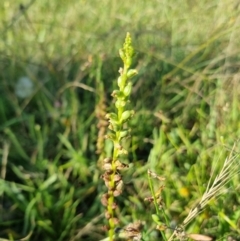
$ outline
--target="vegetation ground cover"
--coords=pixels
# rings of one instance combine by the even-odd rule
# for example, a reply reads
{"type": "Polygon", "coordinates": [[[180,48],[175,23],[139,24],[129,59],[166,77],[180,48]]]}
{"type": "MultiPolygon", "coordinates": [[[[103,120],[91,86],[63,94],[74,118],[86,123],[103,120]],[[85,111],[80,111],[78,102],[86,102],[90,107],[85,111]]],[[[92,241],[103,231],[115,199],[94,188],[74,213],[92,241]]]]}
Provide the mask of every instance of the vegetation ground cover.
{"type": "MultiPolygon", "coordinates": [[[[204,1],[185,0],[164,1],[150,0],[117,1],[113,0],[69,1],[13,1],[3,0],[0,12],[0,29],[1,33],[0,48],[0,151],[1,155],[0,204],[0,237],[12,240],[20,239],[30,234],[33,241],[73,240],[101,240],[107,236],[102,228],[106,223],[101,197],[107,190],[101,177],[103,172],[99,159],[102,153],[96,153],[100,130],[98,126],[100,116],[97,110],[112,111],[111,93],[117,86],[118,71],[122,64],[118,54],[127,32],[131,33],[132,41],[135,51],[133,66],[139,71],[132,81],[131,107],[135,113],[129,124],[131,128],[131,137],[126,144],[130,147],[128,163],[130,167],[123,175],[125,186],[124,191],[118,201],[120,206],[118,217],[122,226],[140,220],[143,224],[143,236],[146,241],[163,240],[161,232],[157,230],[151,214],[155,213],[154,205],[144,200],[151,195],[148,179],[148,169],[165,178],[164,189],[161,194],[166,215],[172,228],[181,223],[205,191],[214,167],[216,177],[235,142],[235,156],[239,151],[239,94],[240,88],[239,61],[240,47],[239,36],[240,6],[237,0],[204,1]]],[[[186,227],[186,232],[206,234],[219,240],[240,240],[239,227],[240,212],[239,207],[239,175],[235,175],[225,187],[222,195],[215,199],[186,227]]],[[[111,153],[111,142],[105,142],[104,153],[111,153]]],[[[156,192],[163,184],[153,179],[156,192]]]]}

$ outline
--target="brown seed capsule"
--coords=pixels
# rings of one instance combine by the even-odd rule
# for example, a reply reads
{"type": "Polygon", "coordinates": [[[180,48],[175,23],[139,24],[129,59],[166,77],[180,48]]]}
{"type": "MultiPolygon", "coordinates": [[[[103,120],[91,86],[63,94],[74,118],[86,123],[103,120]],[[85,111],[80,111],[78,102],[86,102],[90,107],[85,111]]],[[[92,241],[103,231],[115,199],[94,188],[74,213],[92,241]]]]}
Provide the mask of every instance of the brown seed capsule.
{"type": "Polygon", "coordinates": [[[102,206],[107,206],[108,204],[109,195],[110,194],[107,193],[103,194],[101,198],[101,203],[104,205],[102,206]]]}
{"type": "Polygon", "coordinates": [[[110,179],[110,177],[108,173],[106,171],[102,176],[101,174],[101,178],[105,181],[109,181],[110,179]]]}
{"type": "Polygon", "coordinates": [[[113,187],[112,187],[110,182],[109,181],[105,181],[105,185],[108,189],[109,190],[113,190],[115,188],[113,187]]]}
{"type": "Polygon", "coordinates": [[[118,182],[122,179],[120,174],[115,174],[113,180],[116,182],[118,182]]]}
{"type": "Polygon", "coordinates": [[[117,225],[119,224],[119,219],[115,218],[112,218],[112,220],[116,226],[117,225]]]}
{"type": "Polygon", "coordinates": [[[123,181],[121,180],[117,182],[116,185],[116,190],[121,191],[122,191],[123,187],[123,181]]]}
{"type": "Polygon", "coordinates": [[[103,160],[105,163],[111,163],[112,162],[112,158],[108,157],[103,160]]]}
{"type": "Polygon", "coordinates": [[[114,197],[116,197],[120,195],[121,195],[122,191],[123,190],[117,191],[119,190],[114,190],[113,193],[114,197]]]}
{"type": "Polygon", "coordinates": [[[147,201],[151,203],[155,200],[154,199],[153,197],[148,197],[144,198],[144,201],[147,201]]]}
{"type": "Polygon", "coordinates": [[[122,228],[121,230],[121,228],[117,231],[118,233],[118,237],[129,240],[140,241],[141,239],[141,235],[140,231],[130,227],[125,227],[127,228],[122,228]]]}
{"type": "Polygon", "coordinates": [[[101,230],[104,232],[106,232],[110,229],[109,228],[107,225],[103,225],[105,226],[102,226],[101,230]]]}
{"type": "Polygon", "coordinates": [[[109,212],[107,210],[105,213],[105,217],[108,221],[111,217],[111,216],[109,212]]]}
{"type": "Polygon", "coordinates": [[[103,169],[108,172],[112,170],[112,166],[111,163],[104,163],[103,165],[103,169]]]}
{"type": "Polygon", "coordinates": [[[116,209],[118,207],[116,203],[114,202],[112,205],[112,209],[116,209]]]}
{"type": "Polygon", "coordinates": [[[129,167],[129,165],[121,162],[118,160],[117,159],[115,163],[117,170],[121,170],[129,167]]]}
{"type": "Polygon", "coordinates": [[[152,177],[153,178],[155,178],[159,180],[160,181],[164,181],[165,179],[165,178],[160,176],[153,172],[149,170],[148,171],[148,175],[152,177]]]}

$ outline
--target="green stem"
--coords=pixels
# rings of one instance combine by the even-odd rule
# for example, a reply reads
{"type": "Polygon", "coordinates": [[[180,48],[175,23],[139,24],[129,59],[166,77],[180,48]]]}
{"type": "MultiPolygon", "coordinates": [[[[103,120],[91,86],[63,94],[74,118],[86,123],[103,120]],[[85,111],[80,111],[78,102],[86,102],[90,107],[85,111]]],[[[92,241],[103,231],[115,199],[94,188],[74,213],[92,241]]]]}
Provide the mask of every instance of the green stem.
{"type": "MultiPolygon", "coordinates": [[[[156,196],[155,194],[152,180],[149,174],[148,175],[148,181],[152,196],[154,200],[154,204],[156,211],[157,215],[160,216],[159,208],[157,202],[156,196]]],[[[162,236],[165,241],[167,241],[167,239],[165,233],[162,231],[160,231],[162,236]]],[[[161,209],[164,216],[165,222],[167,219],[166,215],[163,209],[161,209]]]]}
{"type": "Polygon", "coordinates": [[[148,181],[152,196],[154,200],[154,204],[156,211],[157,215],[159,215],[159,209],[157,203],[157,201],[154,190],[152,180],[150,177],[149,173],[148,176],[148,181]]]}

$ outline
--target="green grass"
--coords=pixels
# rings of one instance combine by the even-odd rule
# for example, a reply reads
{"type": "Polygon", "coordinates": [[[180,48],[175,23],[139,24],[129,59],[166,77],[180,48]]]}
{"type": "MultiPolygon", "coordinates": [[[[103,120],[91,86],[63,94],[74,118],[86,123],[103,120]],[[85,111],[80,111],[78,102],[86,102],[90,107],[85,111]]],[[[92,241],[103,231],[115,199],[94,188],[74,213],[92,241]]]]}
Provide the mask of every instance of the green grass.
{"type": "MultiPolygon", "coordinates": [[[[119,1],[111,0],[95,1],[31,1],[28,8],[28,2],[3,0],[0,16],[0,153],[1,157],[0,202],[0,238],[15,240],[31,235],[30,240],[59,241],[100,240],[106,237],[103,227],[107,222],[104,217],[104,208],[101,203],[101,195],[107,191],[103,181],[100,177],[103,172],[96,146],[98,136],[97,119],[95,110],[104,94],[108,112],[112,110],[112,99],[110,95],[117,85],[118,71],[122,64],[118,54],[127,32],[130,32],[135,52],[133,66],[139,73],[133,80],[131,107],[136,112],[130,122],[131,134],[129,158],[130,168],[123,173],[124,193],[118,198],[120,227],[138,220],[144,222],[142,233],[145,241],[164,240],[151,217],[156,211],[153,205],[143,200],[151,195],[147,173],[148,169],[166,178],[162,196],[167,222],[172,226],[181,224],[188,214],[204,193],[211,175],[211,169],[215,167],[215,176],[219,172],[234,143],[237,141],[235,151],[239,152],[239,129],[240,110],[239,99],[240,34],[239,21],[240,11],[238,1],[191,1],[119,1]],[[34,83],[31,94],[21,98],[14,93],[19,79],[26,76],[34,83]],[[20,9],[20,3],[27,9],[20,9]]],[[[224,194],[213,200],[186,228],[186,232],[205,234],[225,241],[230,236],[236,240],[240,240],[239,225],[239,175],[235,175],[227,185],[224,194]]],[[[152,180],[155,191],[163,184],[156,180],[152,180]]],[[[111,153],[111,144],[107,142],[105,146],[106,153],[111,153]]],[[[168,238],[173,231],[167,229],[164,233],[168,238]]],[[[165,222],[164,216],[160,216],[161,222],[165,222]]]]}

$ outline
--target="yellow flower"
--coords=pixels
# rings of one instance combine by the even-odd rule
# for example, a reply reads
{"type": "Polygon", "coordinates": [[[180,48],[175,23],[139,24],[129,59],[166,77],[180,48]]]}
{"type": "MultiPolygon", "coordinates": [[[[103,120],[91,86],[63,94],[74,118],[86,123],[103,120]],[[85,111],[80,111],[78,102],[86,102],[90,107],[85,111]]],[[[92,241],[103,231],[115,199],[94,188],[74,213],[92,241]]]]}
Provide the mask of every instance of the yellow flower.
{"type": "Polygon", "coordinates": [[[189,190],[189,189],[185,187],[181,187],[183,188],[180,188],[179,192],[180,196],[185,198],[189,197],[189,193],[190,195],[189,190]]]}

